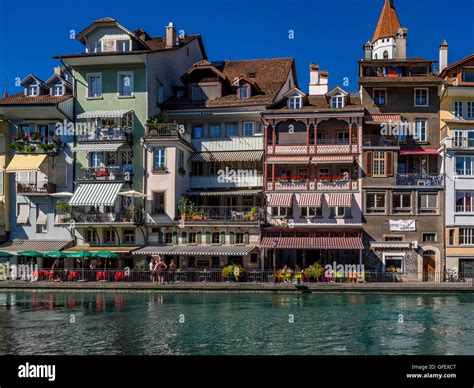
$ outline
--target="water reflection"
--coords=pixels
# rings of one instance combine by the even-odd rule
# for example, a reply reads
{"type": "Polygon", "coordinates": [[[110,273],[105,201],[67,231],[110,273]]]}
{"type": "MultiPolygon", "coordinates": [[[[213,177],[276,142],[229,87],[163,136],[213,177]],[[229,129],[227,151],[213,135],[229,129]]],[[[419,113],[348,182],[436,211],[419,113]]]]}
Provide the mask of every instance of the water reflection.
{"type": "Polygon", "coordinates": [[[76,292],[62,293],[50,292],[16,293],[0,293],[0,353],[15,354],[470,354],[474,353],[474,329],[471,323],[474,316],[474,296],[470,294],[431,295],[342,293],[298,294],[173,293],[118,293],[106,292],[92,293],[76,292]]]}

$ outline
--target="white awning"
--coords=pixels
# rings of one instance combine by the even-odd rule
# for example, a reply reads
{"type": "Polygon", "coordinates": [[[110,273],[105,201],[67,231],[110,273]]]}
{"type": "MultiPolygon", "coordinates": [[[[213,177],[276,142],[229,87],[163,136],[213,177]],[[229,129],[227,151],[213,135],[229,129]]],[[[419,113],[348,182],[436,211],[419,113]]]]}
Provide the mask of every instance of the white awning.
{"type": "Polygon", "coordinates": [[[168,245],[162,246],[148,246],[136,251],[132,252],[133,255],[184,255],[217,256],[244,256],[258,248],[252,245],[168,245]]]}
{"type": "Polygon", "coordinates": [[[73,153],[74,152],[116,152],[120,147],[124,145],[124,143],[122,142],[115,142],[111,143],[83,143],[79,144],[72,148],[73,153]]]}
{"type": "Polygon", "coordinates": [[[19,207],[19,212],[17,216],[17,224],[28,224],[29,220],[30,206],[27,204],[20,204],[19,207]]]}
{"type": "Polygon", "coordinates": [[[114,205],[118,194],[122,187],[123,183],[117,183],[84,183],[79,186],[75,192],[69,203],[72,206],[112,206],[114,205]]]}
{"type": "Polygon", "coordinates": [[[78,115],[77,116],[78,119],[82,119],[103,118],[119,118],[130,112],[133,112],[130,110],[117,110],[113,111],[90,111],[82,113],[78,115]]]}
{"type": "Polygon", "coordinates": [[[39,214],[38,214],[36,222],[37,225],[46,225],[47,223],[47,214],[46,214],[40,209],[38,209],[39,214]]]}

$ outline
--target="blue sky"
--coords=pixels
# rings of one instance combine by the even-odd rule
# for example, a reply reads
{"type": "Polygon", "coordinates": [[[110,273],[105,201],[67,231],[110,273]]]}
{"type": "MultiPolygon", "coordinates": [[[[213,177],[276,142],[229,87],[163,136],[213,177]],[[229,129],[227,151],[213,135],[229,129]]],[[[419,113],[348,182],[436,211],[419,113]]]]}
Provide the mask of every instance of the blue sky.
{"type": "MultiPolygon", "coordinates": [[[[329,81],[331,86],[343,84],[344,77],[349,77],[349,90],[357,90],[357,60],[363,56],[362,46],[373,34],[384,0],[342,0],[338,1],[296,0],[222,0],[218,1],[200,0],[143,0],[134,2],[129,0],[78,0],[74,2],[66,2],[46,0],[0,0],[0,89],[2,94],[7,81],[9,94],[19,90],[14,86],[15,78],[32,73],[45,80],[52,74],[52,69],[56,64],[53,55],[82,52],[83,48],[81,44],[69,38],[70,30],[80,31],[93,20],[106,16],[113,17],[129,29],[144,28],[151,36],[163,36],[167,22],[173,21],[177,28],[191,34],[202,33],[208,55],[211,60],[264,58],[273,57],[295,57],[300,87],[306,92],[309,78],[309,63],[319,63],[321,68],[329,71],[329,81]],[[294,30],[294,39],[289,39],[289,30],[294,30]]],[[[408,56],[438,60],[438,47],[443,38],[449,42],[449,63],[453,62],[474,52],[474,0],[452,0],[448,2],[435,0],[394,0],[402,26],[408,28],[408,56]]]]}

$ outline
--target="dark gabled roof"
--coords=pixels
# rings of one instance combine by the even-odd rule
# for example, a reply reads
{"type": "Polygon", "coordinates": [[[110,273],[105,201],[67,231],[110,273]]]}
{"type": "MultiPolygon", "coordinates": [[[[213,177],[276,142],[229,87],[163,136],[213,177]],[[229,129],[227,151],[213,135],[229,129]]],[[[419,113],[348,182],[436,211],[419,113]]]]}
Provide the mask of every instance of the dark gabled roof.
{"type": "Polygon", "coordinates": [[[249,98],[245,99],[241,99],[237,97],[236,93],[228,94],[214,100],[200,101],[193,101],[188,98],[182,98],[178,99],[173,97],[168,100],[161,106],[163,110],[178,109],[199,109],[216,107],[249,106],[263,106],[272,104],[283,87],[290,73],[293,73],[295,85],[297,84],[294,62],[294,58],[272,58],[270,59],[240,60],[230,60],[217,63],[206,62],[201,64],[206,68],[214,67],[218,72],[225,76],[226,82],[232,83],[233,80],[238,79],[244,76],[252,80],[254,84],[258,86],[259,94],[253,95],[249,98]]]}
{"type": "Polygon", "coordinates": [[[72,84],[64,78],[61,76],[57,74],[54,74],[46,81],[45,82],[46,85],[50,85],[51,83],[54,79],[58,79],[62,81],[67,86],[72,88],[72,84]]]}
{"type": "Polygon", "coordinates": [[[451,65],[446,67],[440,74],[440,77],[444,78],[450,70],[455,69],[453,68],[461,67],[463,64],[472,60],[474,60],[474,54],[470,54],[470,55],[456,62],[451,65]]]}
{"type": "Polygon", "coordinates": [[[29,96],[25,96],[23,91],[0,99],[0,105],[54,105],[73,97],[71,93],[66,94],[63,96],[52,96],[49,94],[43,94],[35,97],[29,96]]]}

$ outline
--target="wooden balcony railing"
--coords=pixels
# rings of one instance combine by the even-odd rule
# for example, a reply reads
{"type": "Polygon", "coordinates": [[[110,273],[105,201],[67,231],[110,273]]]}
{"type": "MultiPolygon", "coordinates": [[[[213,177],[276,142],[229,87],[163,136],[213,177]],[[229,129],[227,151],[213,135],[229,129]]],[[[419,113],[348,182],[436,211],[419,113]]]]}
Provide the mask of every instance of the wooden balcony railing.
{"type": "Polygon", "coordinates": [[[329,181],[310,179],[297,182],[283,182],[275,180],[276,181],[267,181],[267,190],[272,191],[319,191],[323,192],[334,191],[357,191],[359,186],[357,180],[335,181],[329,181]]]}

